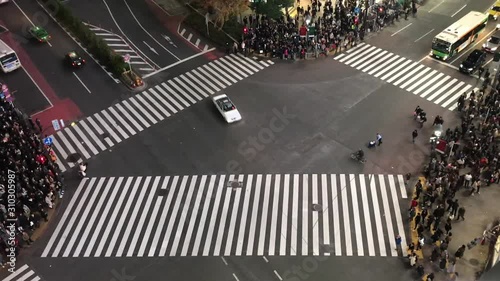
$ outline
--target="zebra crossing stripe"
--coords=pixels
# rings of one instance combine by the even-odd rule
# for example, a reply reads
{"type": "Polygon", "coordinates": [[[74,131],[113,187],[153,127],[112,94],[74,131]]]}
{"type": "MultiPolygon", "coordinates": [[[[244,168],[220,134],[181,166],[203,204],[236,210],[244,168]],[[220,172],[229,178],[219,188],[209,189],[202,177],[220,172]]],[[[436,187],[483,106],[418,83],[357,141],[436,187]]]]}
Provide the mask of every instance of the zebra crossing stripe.
{"type": "Polygon", "coordinates": [[[138,94],[84,119],[72,126],[59,131],[52,136],[54,141],[53,149],[57,156],[57,163],[63,172],[81,162],[89,159],[161,121],[222,90],[245,78],[258,72],[274,64],[270,61],[258,61],[239,55],[229,55],[208,63],[172,79],[165,81],[138,94]],[[78,159],[75,163],[74,158],[78,159]]]}
{"type": "Polygon", "coordinates": [[[32,281],[39,281],[42,279],[38,276],[36,276],[34,271],[30,269],[28,265],[24,263],[24,265],[18,268],[13,272],[6,277],[6,278],[2,279],[2,281],[27,281],[25,280],[32,281]]]}
{"type": "Polygon", "coordinates": [[[414,94],[426,99],[449,110],[454,110],[457,106],[455,103],[460,95],[473,87],[467,84],[438,71],[425,66],[422,64],[408,60],[390,52],[375,47],[368,44],[364,44],[350,50],[343,54],[337,55],[334,59],[345,64],[374,76],[414,94]]]}
{"type": "Polygon", "coordinates": [[[287,174],[283,175],[259,174],[255,175],[206,175],[154,177],[85,178],[79,186],[43,252],[41,257],[88,257],[199,256],[232,256],[274,255],[285,256],[306,255],[367,256],[398,256],[402,254],[395,251],[394,237],[397,233],[405,240],[404,226],[398,200],[407,196],[402,175],[365,175],[287,174]],[[238,187],[231,186],[237,180],[238,187]]]}

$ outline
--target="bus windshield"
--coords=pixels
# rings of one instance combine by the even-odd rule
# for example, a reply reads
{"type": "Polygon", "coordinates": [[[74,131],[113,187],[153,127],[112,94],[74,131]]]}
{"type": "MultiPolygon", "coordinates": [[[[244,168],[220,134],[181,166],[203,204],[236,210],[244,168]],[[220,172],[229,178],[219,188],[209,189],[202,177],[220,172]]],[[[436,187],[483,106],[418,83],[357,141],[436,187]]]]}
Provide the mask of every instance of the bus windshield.
{"type": "Polygon", "coordinates": [[[450,46],[451,44],[442,40],[438,39],[434,39],[432,43],[432,49],[445,54],[449,54],[450,46]]]}
{"type": "Polygon", "coordinates": [[[0,57],[0,62],[2,66],[5,66],[10,63],[14,62],[18,59],[15,53],[10,53],[12,54],[7,54],[0,57]]]}

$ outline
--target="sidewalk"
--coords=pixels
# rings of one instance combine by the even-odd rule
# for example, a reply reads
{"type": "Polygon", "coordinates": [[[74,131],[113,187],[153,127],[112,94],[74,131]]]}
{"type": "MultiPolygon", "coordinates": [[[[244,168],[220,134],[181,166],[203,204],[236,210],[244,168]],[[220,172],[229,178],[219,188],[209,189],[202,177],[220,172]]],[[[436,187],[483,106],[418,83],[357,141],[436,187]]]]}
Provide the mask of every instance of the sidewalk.
{"type": "MultiPolygon", "coordinates": [[[[482,237],[483,233],[487,226],[500,216],[500,208],[498,208],[498,198],[500,198],[500,185],[493,184],[488,187],[482,187],[480,193],[473,196],[469,196],[469,191],[462,188],[456,193],[455,199],[458,199],[460,206],[465,208],[465,221],[459,220],[453,220],[451,233],[453,238],[450,243],[448,248],[449,256],[449,263],[455,259],[454,254],[459,247],[467,244],[478,237],[482,237]]],[[[477,245],[471,249],[466,248],[464,256],[456,262],[456,271],[459,275],[458,280],[463,281],[475,281],[477,272],[482,272],[488,253],[488,242],[484,245],[477,245]]],[[[436,281],[448,281],[448,275],[444,272],[439,272],[439,267],[438,263],[431,263],[430,258],[432,251],[432,246],[427,243],[423,248],[423,252],[416,254],[420,256],[423,254],[424,259],[420,259],[419,262],[424,264],[426,274],[434,272],[436,281]]],[[[418,242],[416,231],[413,230],[414,226],[414,222],[412,220],[410,232],[413,240],[416,246],[418,242]]],[[[424,192],[426,187],[425,183],[425,178],[420,177],[424,185],[424,192]]],[[[465,168],[460,173],[461,175],[465,173],[465,168]]],[[[415,193],[415,182],[413,184],[413,190],[415,193]]],[[[420,197],[423,197],[423,191],[420,197]]]]}

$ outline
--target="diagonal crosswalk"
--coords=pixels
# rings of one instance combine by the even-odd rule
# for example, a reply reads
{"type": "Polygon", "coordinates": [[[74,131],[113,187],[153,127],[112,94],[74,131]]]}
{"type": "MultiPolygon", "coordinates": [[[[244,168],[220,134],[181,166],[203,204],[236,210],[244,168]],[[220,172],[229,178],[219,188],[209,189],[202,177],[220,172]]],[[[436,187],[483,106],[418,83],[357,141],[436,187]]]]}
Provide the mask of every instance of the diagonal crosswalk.
{"type": "Polygon", "coordinates": [[[166,119],[208,97],[274,64],[272,61],[259,61],[239,55],[232,54],[218,59],[165,82],[148,89],[89,117],[83,119],[73,126],[66,127],[52,136],[54,149],[60,169],[64,171],[75,166],[74,158],[81,162],[94,156],[133,136],[155,124],[166,119]]]}
{"type": "Polygon", "coordinates": [[[432,69],[424,65],[371,45],[365,43],[361,43],[356,47],[344,53],[335,56],[334,59],[340,62],[399,87],[447,109],[453,110],[457,107],[456,102],[462,93],[471,91],[473,86],[457,79],[432,69]]]}
{"type": "Polygon", "coordinates": [[[250,174],[246,175],[215,175],[84,178],[75,192],[43,252],[41,257],[140,257],[185,256],[286,256],[325,255],[348,256],[400,256],[404,254],[396,251],[395,238],[398,233],[403,239],[402,249],[406,249],[405,233],[399,201],[408,197],[402,175],[308,174],[250,174]]]}
{"type": "Polygon", "coordinates": [[[10,274],[1,281],[37,281],[44,280],[37,276],[33,270],[31,270],[27,264],[24,265],[16,269],[10,274]]]}

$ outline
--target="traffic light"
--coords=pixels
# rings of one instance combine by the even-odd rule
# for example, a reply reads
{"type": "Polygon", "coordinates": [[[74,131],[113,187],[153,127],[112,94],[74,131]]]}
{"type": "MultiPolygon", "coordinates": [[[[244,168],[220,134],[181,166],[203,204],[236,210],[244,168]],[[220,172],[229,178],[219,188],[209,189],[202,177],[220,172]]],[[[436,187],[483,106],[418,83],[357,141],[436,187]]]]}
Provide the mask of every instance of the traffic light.
{"type": "Polygon", "coordinates": [[[243,32],[245,35],[248,34],[248,28],[246,26],[243,28],[243,32]]]}
{"type": "Polygon", "coordinates": [[[379,13],[383,13],[384,12],[384,8],[383,7],[379,7],[379,13]]]}

